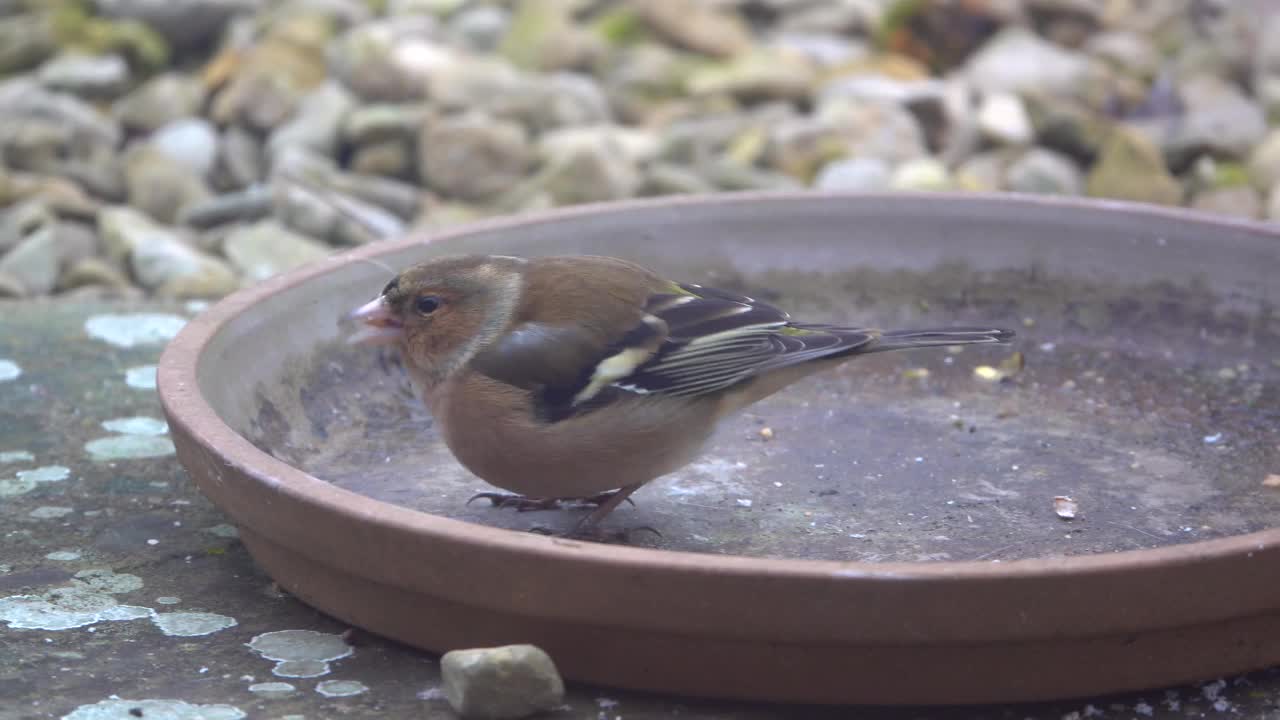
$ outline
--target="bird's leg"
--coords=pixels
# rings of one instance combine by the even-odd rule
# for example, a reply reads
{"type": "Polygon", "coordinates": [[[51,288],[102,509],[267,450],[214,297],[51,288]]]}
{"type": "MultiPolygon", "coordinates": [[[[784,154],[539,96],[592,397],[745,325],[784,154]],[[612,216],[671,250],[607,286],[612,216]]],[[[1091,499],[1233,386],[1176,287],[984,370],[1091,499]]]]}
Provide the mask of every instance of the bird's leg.
{"type": "Polygon", "coordinates": [[[604,541],[627,541],[631,532],[643,529],[661,537],[661,533],[652,527],[644,526],[629,528],[618,531],[603,531],[598,527],[598,523],[624,501],[632,502],[629,496],[642,486],[637,484],[624,487],[616,491],[595,496],[604,499],[592,512],[581,520],[570,531],[559,533],[544,526],[535,526],[529,530],[534,533],[587,540],[604,541]]]}
{"type": "Polygon", "coordinates": [[[641,487],[641,484],[633,484],[607,494],[603,502],[599,503],[591,513],[577,523],[571,533],[576,535],[590,530],[624,501],[630,501],[629,496],[641,487]]]}
{"type": "MultiPolygon", "coordinates": [[[[593,496],[577,498],[538,498],[499,492],[483,492],[473,495],[465,504],[469,504],[478,499],[488,499],[494,507],[512,507],[521,512],[558,509],[565,503],[582,506],[594,506],[598,509],[607,504],[623,490],[616,490],[597,494],[593,496]]],[[[635,504],[627,496],[630,491],[623,495],[622,499],[635,504]]],[[[616,507],[616,503],[609,508],[616,507]]]]}

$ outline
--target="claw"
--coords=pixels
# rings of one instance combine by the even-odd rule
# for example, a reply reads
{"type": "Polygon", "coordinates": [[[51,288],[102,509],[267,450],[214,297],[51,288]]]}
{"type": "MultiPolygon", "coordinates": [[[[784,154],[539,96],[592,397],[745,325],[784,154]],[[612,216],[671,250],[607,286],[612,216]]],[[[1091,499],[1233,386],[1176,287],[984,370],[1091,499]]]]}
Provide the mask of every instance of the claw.
{"type": "Polygon", "coordinates": [[[486,499],[490,501],[493,507],[514,507],[521,512],[554,509],[559,506],[559,500],[554,498],[532,498],[519,495],[497,492],[482,492],[474,495],[467,500],[465,505],[469,505],[477,499],[486,499]]]}
{"type": "MultiPolygon", "coordinates": [[[[477,493],[469,498],[463,505],[469,505],[477,499],[485,499],[490,501],[493,507],[513,507],[521,512],[556,509],[564,505],[580,507],[598,507],[605,504],[619,492],[615,490],[602,493],[593,496],[576,498],[536,498],[514,494],[490,491],[477,493]]],[[[634,501],[627,496],[624,500],[634,506],[634,501]]]]}

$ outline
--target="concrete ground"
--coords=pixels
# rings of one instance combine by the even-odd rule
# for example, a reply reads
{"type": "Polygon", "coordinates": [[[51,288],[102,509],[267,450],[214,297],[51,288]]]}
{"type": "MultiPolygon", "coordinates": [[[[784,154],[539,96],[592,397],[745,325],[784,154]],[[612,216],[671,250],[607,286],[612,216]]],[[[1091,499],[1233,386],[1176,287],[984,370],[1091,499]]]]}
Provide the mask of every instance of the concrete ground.
{"type": "MultiPolygon", "coordinates": [[[[358,632],[342,637],[347,628],[280,592],[247,554],[226,518],[199,494],[173,456],[153,388],[153,368],[165,338],[198,308],[175,305],[75,305],[28,302],[0,304],[0,720],[23,718],[355,718],[452,717],[438,690],[440,682],[437,657],[358,632]]],[[[566,706],[550,718],[862,718],[867,720],[1145,718],[1280,718],[1280,668],[1249,675],[1123,696],[1025,706],[966,708],[802,708],[706,702],[571,685],[566,706]]]]}

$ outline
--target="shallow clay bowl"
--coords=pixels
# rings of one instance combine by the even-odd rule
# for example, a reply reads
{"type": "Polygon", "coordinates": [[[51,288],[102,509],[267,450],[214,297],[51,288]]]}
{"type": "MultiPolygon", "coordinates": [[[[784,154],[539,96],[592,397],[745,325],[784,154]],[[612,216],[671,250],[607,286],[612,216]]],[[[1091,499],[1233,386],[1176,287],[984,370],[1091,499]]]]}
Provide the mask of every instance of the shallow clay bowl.
{"type": "Polygon", "coordinates": [[[1180,683],[1280,663],[1280,490],[1266,481],[1280,470],[1280,230],[1127,205],[971,196],[723,196],[602,206],[508,220],[368,246],[233,295],[191,322],[161,359],[158,384],[181,462],[206,494],[235,520],[254,558],[290,593],[348,623],[432,651],[530,641],[548,650],[568,678],[607,685],[704,696],[823,703],[962,703],[1060,698],[1180,683]],[[645,488],[606,521],[606,528],[655,527],[621,544],[568,541],[526,532],[535,525],[568,528],[582,508],[523,513],[464,502],[486,486],[454,463],[391,353],[345,345],[341,315],[378,294],[395,267],[456,252],[609,254],[637,260],[671,277],[766,297],[803,319],[897,328],[978,323],[1015,327],[1015,347],[877,354],[808,380],[728,421],[702,460],[645,488]]]}

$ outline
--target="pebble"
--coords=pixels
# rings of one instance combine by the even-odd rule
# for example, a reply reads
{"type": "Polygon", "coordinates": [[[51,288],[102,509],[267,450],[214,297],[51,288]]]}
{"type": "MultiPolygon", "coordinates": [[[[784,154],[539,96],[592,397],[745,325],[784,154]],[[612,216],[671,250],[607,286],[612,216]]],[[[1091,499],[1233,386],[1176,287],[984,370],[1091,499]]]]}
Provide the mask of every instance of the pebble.
{"type": "Polygon", "coordinates": [[[0,297],[62,296],[81,301],[150,296],[213,299],[344,247],[498,214],[635,197],[745,190],[980,190],[1091,196],[1182,206],[1241,217],[1280,217],[1280,138],[1270,122],[1280,111],[1280,17],[1258,16],[1253,3],[1225,3],[1218,13],[1181,13],[1139,3],[1072,0],[1003,0],[950,7],[876,0],[633,1],[585,5],[577,0],[467,3],[460,0],[293,0],[285,6],[253,0],[96,0],[86,25],[48,22],[37,3],[0,2],[0,297]]]}
{"type": "Polygon", "coordinates": [[[56,238],[56,227],[50,223],[36,227],[12,249],[0,257],[0,272],[12,278],[22,285],[24,295],[43,295],[52,291],[57,282],[60,259],[56,238]]]}
{"type": "Polygon", "coordinates": [[[1022,27],[1012,26],[1003,30],[979,49],[968,61],[966,70],[970,82],[980,91],[991,93],[1070,95],[1085,90],[1087,84],[1097,76],[1097,70],[1087,56],[1064,48],[1022,27]]]}
{"type": "Polygon", "coordinates": [[[322,259],[328,255],[328,248],[321,243],[288,229],[276,220],[265,220],[235,230],[223,241],[224,253],[240,273],[252,281],[259,281],[302,265],[322,259]]]}
{"type": "Polygon", "coordinates": [[[950,189],[953,184],[949,171],[941,162],[931,158],[922,158],[905,162],[894,170],[890,180],[890,188],[896,190],[919,191],[938,191],[950,189]]]}
{"type": "Polygon", "coordinates": [[[517,184],[534,163],[534,154],[526,132],[521,125],[486,117],[482,113],[431,119],[424,125],[419,142],[419,172],[426,186],[447,196],[469,201],[483,201],[517,184]]]}
{"type": "Polygon", "coordinates": [[[216,128],[209,122],[201,118],[186,117],[177,119],[163,125],[155,130],[148,140],[150,146],[185,168],[191,173],[202,178],[208,175],[213,168],[218,156],[219,137],[216,128]]]}
{"type": "MultiPolygon", "coordinates": [[[[0,382],[6,382],[14,380],[21,376],[22,372],[21,368],[16,362],[6,359],[0,359],[0,382]]],[[[5,457],[10,457],[6,453],[5,457]]],[[[22,457],[14,455],[13,457],[22,457]]]]}
{"type": "Polygon", "coordinates": [[[748,51],[753,44],[749,28],[741,18],[709,3],[691,3],[684,0],[645,0],[637,3],[639,15],[650,28],[674,44],[692,51],[718,57],[730,57],[748,51]]]}
{"type": "Polygon", "coordinates": [[[1083,193],[1084,180],[1082,172],[1067,156],[1044,148],[1033,148],[1023,154],[1005,170],[1005,186],[1010,190],[1016,192],[1075,196],[1083,193]]]}
{"type": "Polygon", "coordinates": [[[813,183],[818,190],[847,191],[879,191],[889,188],[892,175],[890,165],[880,158],[861,157],[857,158],[836,160],[824,166],[813,183]]]}
{"type": "Polygon", "coordinates": [[[130,72],[126,61],[118,55],[93,56],[73,53],[53,58],[41,66],[36,74],[41,83],[50,89],[88,98],[112,98],[123,92],[130,80],[130,72]]]}
{"type": "Polygon", "coordinates": [[[179,218],[183,224],[198,228],[207,228],[229,223],[258,220],[270,214],[272,210],[272,193],[266,186],[257,185],[242,190],[211,197],[191,204],[183,208],[179,218]]]}
{"type": "Polygon", "coordinates": [[[132,208],[113,208],[102,213],[98,224],[109,251],[127,260],[132,277],[142,286],[169,297],[219,297],[232,291],[240,284],[236,275],[224,261],[194,249],[177,230],[158,224],[132,208]]]}
{"type": "Polygon", "coordinates": [[[1024,103],[1017,95],[1010,93],[990,93],[984,97],[977,111],[976,122],[978,127],[989,140],[1002,145],[1027,145],[1034,139],[1033,127],[1024,103]]]}
{"type": "Polygon", "coordinates": [[[446,653],[440,660],[444,694],[451,707],[463,718],[498,720],[522,718],[560,706],[564,699],[564,684],[551,658],[541,649],[532,645],[510,645],[503,647],[457,650],[446,653]]]}
{"type": "Polygon", "coordinates": [[[356,98],[337,82],[328,81],[311,91],[301,99],[293,116],[289,121],[275,129],[268,139],[266,148],[269,156],[274,156],[289,147],[300,147],[327,157],[336,153],[343,123],[347,115],[356,106],[356,98]]]}
{"type": "Polygon", "coordinates": [[[178,72],[165,72],[148,80],[136,89],[116,102],[112,113],[125,127],[142,132],[152,132],[176,121],[196,116],[205,98],[205,89],[198,80],[178,72]]]}
{"type": "MultiPolygon", "coordinates": [[[[175,222],[179,214],[189,205],[203,201],[209,197],[210,191],[198,172],[193,169],[188,158],[177,159],[165,149],[150,144],[135,149],[125,160],[125,175],[129,204],[163,223],[170,224],[175,222]]],[[[171,143],[169,148],[183,152],[171,143]]]]}
{"type": "Polygon", "coordinates": [[[1181,203],[1183,192],[1182,187],[1170,172],[1159,149],[1142,133],[1126,127],[1116,127],[1103,147],[1099,159],[1087,176],[1086,193],[1092,196],[1165,205],[1176,205],[1181,203]]]}
{"type": "Polygon", "coordinates": [[[1197,210],[1249,219],[1258,219],[1262,217],[1263,209],[1262,199],[1257,191],[1251,186],[1237,186],[1235,187],[1212,188],[1194,195],[1191,202],[1191,207],[1197,210]]]}

